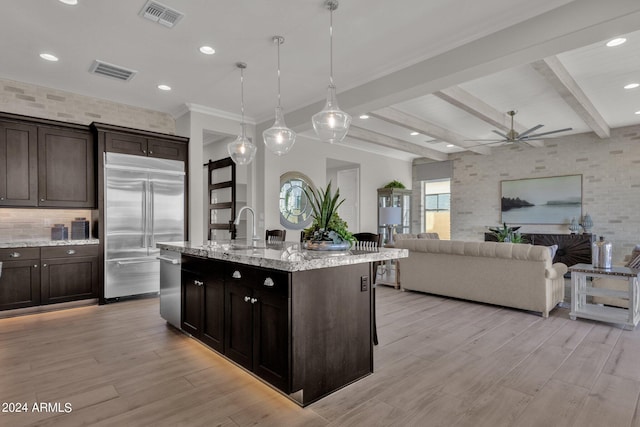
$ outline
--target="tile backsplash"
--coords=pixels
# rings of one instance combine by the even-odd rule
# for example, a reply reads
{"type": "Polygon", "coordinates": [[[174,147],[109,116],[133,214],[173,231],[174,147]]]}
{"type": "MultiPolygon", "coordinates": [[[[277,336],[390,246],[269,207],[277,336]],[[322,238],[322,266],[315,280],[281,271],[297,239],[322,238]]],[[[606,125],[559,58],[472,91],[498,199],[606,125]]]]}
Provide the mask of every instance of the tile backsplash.
{"type": "Polygon", "coordinates": [[[83,217],[90,221],[92,210],[87,210],[71,209],[67,210],[59,209],[24,209],[0,208],[0,242],[19,242],[24,241],[47,240],[51,240],[51,229],[54,224],[63,224],[69,228],[69,237],[71,237],[71,222],[77,218],[83,217]]]}

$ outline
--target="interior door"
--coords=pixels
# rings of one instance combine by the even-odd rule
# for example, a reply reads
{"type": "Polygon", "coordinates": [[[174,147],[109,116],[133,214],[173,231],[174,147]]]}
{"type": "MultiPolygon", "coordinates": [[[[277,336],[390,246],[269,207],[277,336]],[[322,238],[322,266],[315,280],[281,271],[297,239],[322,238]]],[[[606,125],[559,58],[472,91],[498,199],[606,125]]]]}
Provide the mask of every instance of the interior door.
{"type": "Polygon", "coordinates": [[[348,224],[348,228],[354,232],[360,230],[359,217],[359,168],[352,168],[354,169],[339,170],[337,173],[337,187],[340,191],[340,196],[345,199],[344,203],[339,207],[338,212],[339,216],[348,224]]]}

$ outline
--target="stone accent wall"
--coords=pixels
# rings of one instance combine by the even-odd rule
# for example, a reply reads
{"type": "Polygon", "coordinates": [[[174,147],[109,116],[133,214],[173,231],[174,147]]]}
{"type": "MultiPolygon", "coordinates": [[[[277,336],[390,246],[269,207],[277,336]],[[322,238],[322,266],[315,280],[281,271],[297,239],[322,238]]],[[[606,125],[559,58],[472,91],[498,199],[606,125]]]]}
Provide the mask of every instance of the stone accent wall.
{"type": "Polygon", "coordinates": [[[0,78],[0,111],[35,117],[87,125],[94,121],[139,129],[171,134],[175,134],[175,120],[170,114],[122,104],[63,91],[0,78]]]}
{"type": "Polygon", "coordinates": [[[91,221],[91,210],[55,209],[25,209],[3,208],[0,211],[0,243],[15,242],[49,240],[51,239],[51,227],[55,224],[65,224],[69,229],[69,237],[71,237],[71,222],[78,217],[83,217],[91,221]]]}
{"type": "MultiPolygon", "coordinates": [[[[467,152],[453,155],[454,169],[452,184],[451,218],[452,240],[482,240],[487,227],[500,225],[500,184],[502,180],[582,174],[583,196],[583,215],[588,212],[594,221],[593,233],[612,242],[614,250],[614,262],[620,263],[636,244],[640,244],[640,125],[612,130],[610,139],[601,139],[592,133],[575,135],[546,140],[543,148],[522,147],[514,145],[494,147],[492,155],[483,155],[467,152]]],[[[524,232],[569,233],[568,224],[558,225],[525,225],[520,229],[524,232]]]]}

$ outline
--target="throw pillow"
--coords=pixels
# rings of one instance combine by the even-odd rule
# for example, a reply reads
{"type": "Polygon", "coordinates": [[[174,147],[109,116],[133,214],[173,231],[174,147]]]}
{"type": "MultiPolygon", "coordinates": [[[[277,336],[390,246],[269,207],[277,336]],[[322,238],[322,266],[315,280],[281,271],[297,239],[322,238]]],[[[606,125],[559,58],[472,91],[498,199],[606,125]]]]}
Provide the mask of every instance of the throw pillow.
{"type": "Polygon", "coordinates": [[[630,259],[629,257],[629,261],[626,265],[627,267],[634,268],[638,268],[636,267],[632,267],[631,264],[636,261],[639,256],[640,258],[640,245],[636,245],[634,249],[632,251],[630,259]]]}
{"type": "Polygon", "coordinates": [[[638,256],[631,260],[627,265],[629,268],[636,269],[640,269],[640,255],[638,255],[638,256]]]}
{"type": "Polygon", "coordinates": [[[553,245],[548,247],[550,251],[551,258],[552,262],[555,257],[558,247],[558,245],[553,245]]]}

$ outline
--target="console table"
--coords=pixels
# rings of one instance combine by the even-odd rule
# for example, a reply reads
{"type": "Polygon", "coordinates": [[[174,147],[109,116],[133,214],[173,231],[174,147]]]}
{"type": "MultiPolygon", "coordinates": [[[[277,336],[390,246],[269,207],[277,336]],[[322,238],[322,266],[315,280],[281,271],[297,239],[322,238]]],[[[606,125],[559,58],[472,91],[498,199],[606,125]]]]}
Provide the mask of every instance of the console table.
{"type": "MultiPolygon", "coordinates": [[[[550,246],[557,245],[558,249],[552,263],[560,262],[568,266],[582,263],[587,264],[591,264],[591,246],[595,239],[595,235],[589,233],[577,234],[558,234],[536,233],[521,233],[527,242],[536,245],[550,246]]],[[[484,236],[484,241],[497,241],[495,234],[486,232],[484,236]]]]}
{"type": "Polygon", "coordinates": [[[640,320],[640,305],[639,301],[640,295],[640,270],[626,267],[615,267],[608,269],[595,268],[590,264],[576,264],[570,268],[572,289],[570,318],[574,320],[578,317],[621,324],[628,330],[633,330],[640,320]],[[623,280],[628,282],[628,290],[618,290],[588,286],[587,277],[593,277],[623,280]],[[629,303],[628,309],[594,304],[587,302],[587,296],[603,296],[628,299],[629,303]]]}

